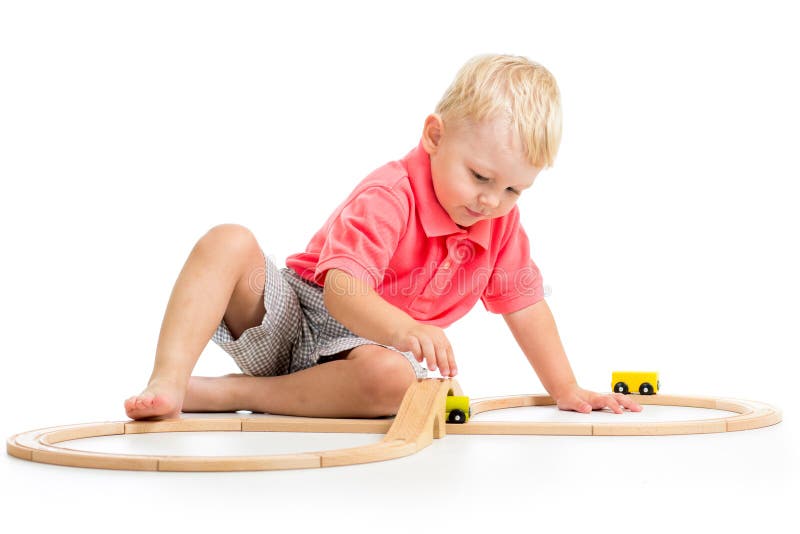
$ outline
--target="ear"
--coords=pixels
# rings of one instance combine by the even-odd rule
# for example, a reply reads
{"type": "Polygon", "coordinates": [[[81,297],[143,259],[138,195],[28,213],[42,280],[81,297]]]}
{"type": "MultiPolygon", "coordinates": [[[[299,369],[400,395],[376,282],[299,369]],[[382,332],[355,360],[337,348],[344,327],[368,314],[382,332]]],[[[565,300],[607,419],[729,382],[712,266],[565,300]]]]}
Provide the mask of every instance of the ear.
{"type": "Polygon", "coordinates": [[[444,131],[444,125],[441,116],[435,113],[429,115],[425,120],[422,138],[422,145],[426,152],[430,155],[434,154],[438,150],[444,131]]]}

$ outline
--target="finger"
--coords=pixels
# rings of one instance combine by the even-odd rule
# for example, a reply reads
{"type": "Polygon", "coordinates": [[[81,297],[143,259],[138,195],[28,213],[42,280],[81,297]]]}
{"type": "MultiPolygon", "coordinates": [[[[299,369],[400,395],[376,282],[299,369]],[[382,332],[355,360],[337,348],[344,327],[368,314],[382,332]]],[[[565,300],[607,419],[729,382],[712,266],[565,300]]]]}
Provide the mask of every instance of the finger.
{"type": "Polygon", "coordinates": [[[592,405],[577,396],[573,396],[558,402],[558,407],[560,410],[571,411],[575,411],[581,413],[591,413],[593,409],[592,405]]]}
{"type": "Polygon", "coordinates": [[[458,371],[453,352],[452,348],[448,342],[447,349],[447,355],[448,363],[450,370],[450,376],[455,377],[458,371]]]}
{"type": "Polygon", "coordinates": [[[418,339],[415,337],[410,337],[410,350],[413,354],[416,360],[421,363],[424,358],[423,352],[418,339]]]}
{"type": "Polygon", "coordinates": [[[593,410],[593,406],[579,397],[575,397],[576,401],[577,409],[574,411],[578,411],[580,413],[591,413],[593,410]]]}
{"type": "Polygon", "coordinates": [[[605,405],[615,413],[620,414],[624,412],[624,411],[620,405],[620,402],[615,398],[611,396],[605,396],[605,405]]]}
{"type": "Polygon", "coordinates": [[[441,376],[446,377],[450,376],[450,367],[447,354],[447,350],[446,346],[442,345],[437,345],[436,350],[437,362],[439,367],[441,376]]]}
{"type": "Polygon", "coordinates": [[[444,334],[440,333],[435,343],[437,363],[442,377],[446,377],[450,376],[450,365],[447,352],[449,346],[449,342],[444,334]]]}
{"type": "Polygon", "coordinates": [[[427,366],[430,371],[435,371],[437,367],[436,360],[436,352],[433,344],[430,339],[421,339],[420,343],[427,365],[427,366]]]}
{"type": "Polygon", "coordinates": [[[631,411],[637,412],[642,411],[642,407],[637,403],[630,397],[625,395],[617,395],[619,394],[613,396],[621,405],[631,411]]]}

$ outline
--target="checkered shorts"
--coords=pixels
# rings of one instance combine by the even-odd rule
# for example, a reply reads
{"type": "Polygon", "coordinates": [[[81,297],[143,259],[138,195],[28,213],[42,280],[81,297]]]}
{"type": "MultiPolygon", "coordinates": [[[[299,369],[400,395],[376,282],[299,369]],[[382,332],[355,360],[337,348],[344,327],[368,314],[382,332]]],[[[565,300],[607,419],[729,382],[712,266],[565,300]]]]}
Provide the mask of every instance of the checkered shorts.
{"type": "Polygon", "coordinates": [[[274,376],[292,373],[323,363],[337,359],[337,354],[361,345],[370,344],[380,345],[402,354],[409,362],[418,378],[426,378],[427,372],[416,360],[411,352],[402,352],[394,348],[358,336],[346,328],[329,314],[323,302],[322,287],[303,279],[290,268],[278,269],[271,259],[265,257],[266,270],[264,294],[265,315],[261,324],[244,331],[236,340],[223,320],[211,339],[230,355],[245,374],[256,376],[274,376]]]}

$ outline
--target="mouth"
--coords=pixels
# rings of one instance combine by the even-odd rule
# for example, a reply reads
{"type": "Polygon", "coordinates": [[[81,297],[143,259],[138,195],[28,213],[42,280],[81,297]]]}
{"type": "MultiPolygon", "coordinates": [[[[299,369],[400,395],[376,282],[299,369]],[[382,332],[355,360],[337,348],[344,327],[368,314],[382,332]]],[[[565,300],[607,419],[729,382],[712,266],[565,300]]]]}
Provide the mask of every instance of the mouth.
{"type": "Polygon", "coordinates": [[[471,216],[475,218],[480,218],[485,217],[485,215],[479,212],[474,211],[469,208],[465,206],[467,213],[471,216]]]}

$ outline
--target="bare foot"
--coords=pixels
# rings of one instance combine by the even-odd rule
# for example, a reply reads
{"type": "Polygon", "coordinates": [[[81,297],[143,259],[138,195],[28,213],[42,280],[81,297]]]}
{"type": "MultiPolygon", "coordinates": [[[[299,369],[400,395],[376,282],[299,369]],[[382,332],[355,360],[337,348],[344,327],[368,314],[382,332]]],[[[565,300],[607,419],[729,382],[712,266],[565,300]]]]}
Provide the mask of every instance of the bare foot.
{"type": "Polygon", "coordinates": [[[165,382],[151,381],[145,390],[141,393],[126,400],[124,404],[127,415],[133,419],[163,419],[176,418],[180,416],[184,393],[181,388],[173,383],[165,382]]]}
{"type": "Polygon", "coordinates": [[[241,378],[245,376],[241,374],[231,374],[221,377],[202,377],[194,376],[190,378],[183,406],[184,412],[231,412],[244,408],[239,403],[237,393],[241,388],[241,378]]]}

